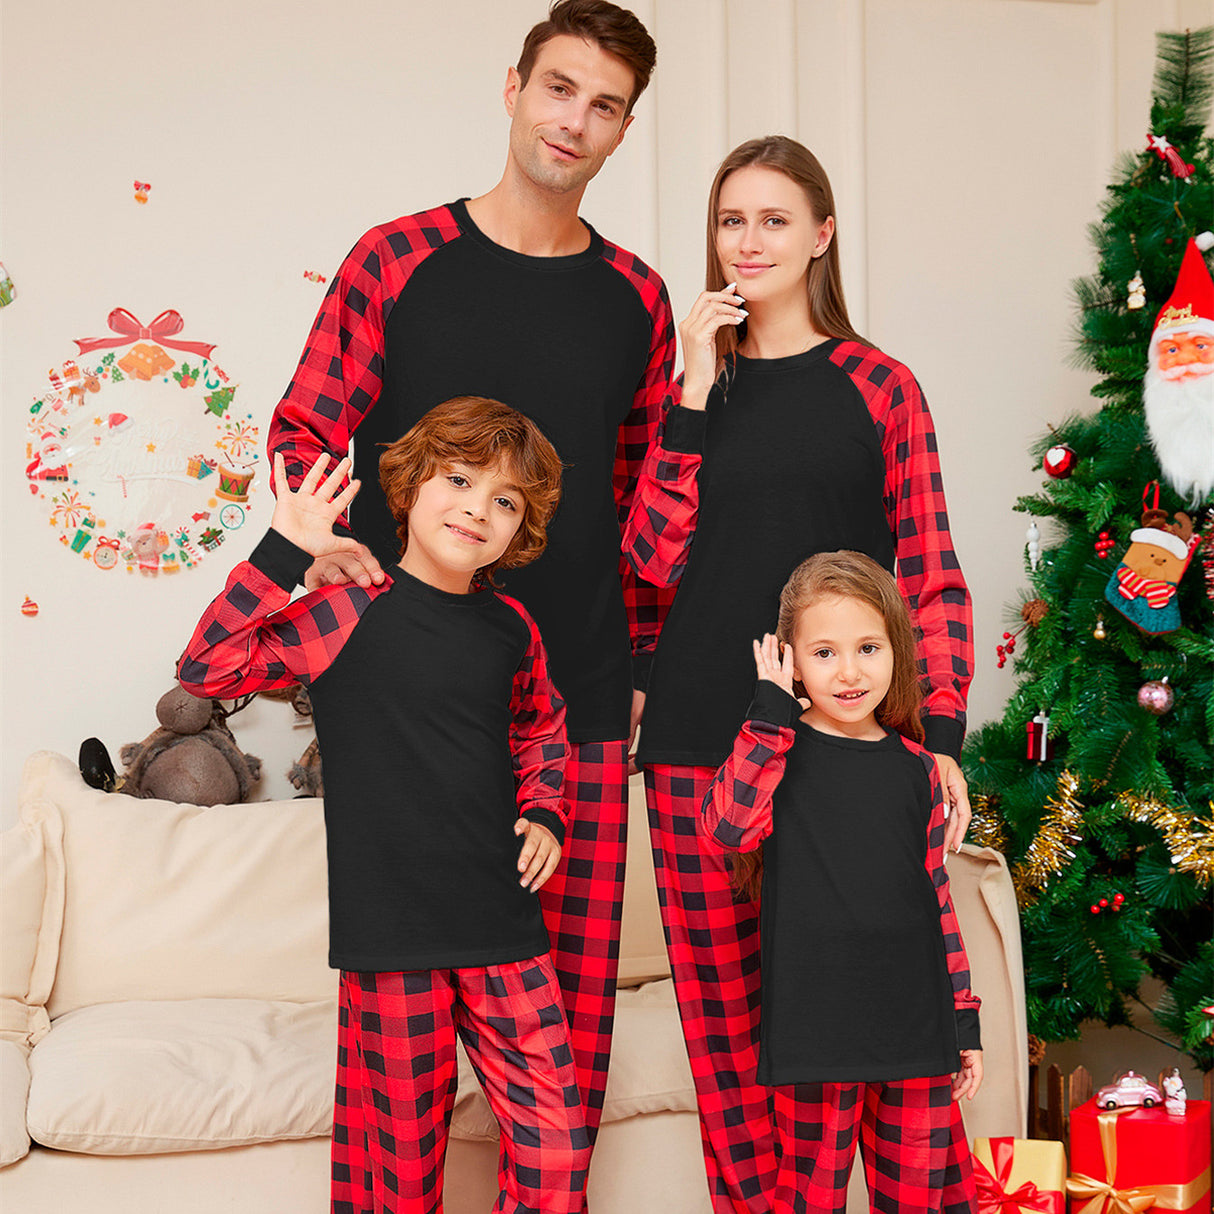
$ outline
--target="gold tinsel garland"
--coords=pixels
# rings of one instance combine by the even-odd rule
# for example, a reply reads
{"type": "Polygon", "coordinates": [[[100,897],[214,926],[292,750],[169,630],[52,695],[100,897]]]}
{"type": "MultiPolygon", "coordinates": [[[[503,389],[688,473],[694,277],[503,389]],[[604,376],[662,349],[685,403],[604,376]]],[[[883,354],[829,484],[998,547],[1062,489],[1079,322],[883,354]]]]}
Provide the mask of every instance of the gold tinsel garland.
{"type": "Polygon", "coordinates": [[[977,846],[991,848],[1002,853],[1006,852],[1008,839],[1006,821],[998,808],[998,799],[987,794],[976,794],[971,797],[972,818],[966,837],[967,841],[977,846]]]}
{"type": "Polygon", "coordinates": [[[1011,872],[1019,904],[1023,907],[1031,903],[1036,891],[1046,886],[1051,878],[1064,870],[1075,855],[1069,845],[1080,841],[1079,829],[1082,822],[1082,807],[1078,799],[1079,778],[1065,769],[1059,776],[1054,792],[1046,799],[1046,812],[1036,835],[1027,848],[1024,858],[1011,872]]]}
{"type": "Polygon", "coordinates": [[[1130,820],[1148,824],[1160,831],[1171,856],[1172,863],[1178,871],[1192,873],[1200,884],[1209,886],[1214,879],[1214,813],[1210,819],[1202,819],[1190,812],[1179,812],[1154,798],[1133,793],[1123,793],[1118,800],[1118,806],[1130,820]]]}

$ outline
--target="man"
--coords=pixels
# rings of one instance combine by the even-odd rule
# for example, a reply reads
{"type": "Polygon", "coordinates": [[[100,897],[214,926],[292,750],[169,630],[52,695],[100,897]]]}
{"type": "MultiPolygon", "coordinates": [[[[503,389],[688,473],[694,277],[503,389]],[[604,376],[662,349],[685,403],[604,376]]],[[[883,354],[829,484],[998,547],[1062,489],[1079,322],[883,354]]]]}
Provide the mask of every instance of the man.
{"type": "Polygon", "coordinates": [[[571,817],[563,863],[539,894],[570,1024],[575,1061],[592,1136],[601,1118],[613,1018],[625,855],[628,749],[640,715],[647,665],[668,597],[637,580],[620,560],[620,533],[644,455],[657,427],[674,357],[674,331],[665,289],[653,270],[601,237],[577,216],[584,189],[623,139],[657,56],[653,41],[634,15],[603,0],[561,0],[527,36],[517,67],[509,69],[503,96],[511,124],[505,171],[489,193],[389,222],[366,233],[343,264],[321,308],[295,375],[273,418],[268,444],[271,457],[281,451],[293,487],[322,451],[340,458],[354,439],[354,473],[365,485],[349,512],[353,533],[339,556],[312,567],[308,585],[351,578],[367,586],[400,547],[375,475],[380,443],[396,440],[435,404],[455,395],[483,395],[503,400],[536,421],[565,464],[561,505],[549,528],[548,551],[528,568],[499,575],[499,580],[535,617],[548,650],[554,682],[566,699],[571,756],[565,776],[571,817]]]}

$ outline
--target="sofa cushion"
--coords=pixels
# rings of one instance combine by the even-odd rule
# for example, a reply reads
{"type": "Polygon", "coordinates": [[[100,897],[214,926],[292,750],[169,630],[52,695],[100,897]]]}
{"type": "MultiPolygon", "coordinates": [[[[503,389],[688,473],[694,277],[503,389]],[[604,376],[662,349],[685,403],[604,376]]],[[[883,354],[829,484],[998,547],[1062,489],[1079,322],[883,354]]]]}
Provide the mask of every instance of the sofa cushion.
{"type": "Polygon", "coordinates": [[[55,1019],[52,1030],[31,1052],[28,1125],[31,1138],[45,1146],[93,1154],[146,1154],[208,1149],[329,1134],[331,1126],[336,1062],[337,1018],[335,1001],[296,1003],[233,999],[114,1003],[76,1010],[55,1019]]]}
{"type": "Polygon", "coordinates": [[[327,883],[322,802],[312,798],[203,808],[89,789],[69,759],[44,751],[26,761],[21,791],[22,807],[44,800],[56,805],[63,822],[65,913],[57,971],[47,1010],[53,1018],[86,1005],[125,1000],[163,1000],[223,997],[304,1002],[336,997],[337,977],[327,966],[327,883]]]}
{"type": "Polygon", "coordinates": [[[3,925],[3,946],[0,950],[0,1038],[21,1046],[31,1046],[50,1029],[45,1006],[54,982],[64,910],[64,876],[61,821],[53,805],[33,800],[24,807],[19,824],[0,834],[0,921],[3,925]]]}
{"type": "Polygon", "coordinates": [[[26,1124],[26,1104],[29,1085],[29,1073],[26,1049],[10,1040],[0,1040],[0,1168],[26,1157],[29,1151],[30,1139],[26,1124]]]}
{"type": "MultiPolygon", "coordinates": [[[[623,1120],[635,1115],[668,1111],[696,1111],[694,1087],[671,981],[666,979],[618,991],[610,1065],[602,1119],[604,1123],[623,1120]]],[[[497,1138],[498,1126],[461,1048],[459,1052],[459,1090],[451,1132],[453,1137],[465,1139],[497,1138]]]]}

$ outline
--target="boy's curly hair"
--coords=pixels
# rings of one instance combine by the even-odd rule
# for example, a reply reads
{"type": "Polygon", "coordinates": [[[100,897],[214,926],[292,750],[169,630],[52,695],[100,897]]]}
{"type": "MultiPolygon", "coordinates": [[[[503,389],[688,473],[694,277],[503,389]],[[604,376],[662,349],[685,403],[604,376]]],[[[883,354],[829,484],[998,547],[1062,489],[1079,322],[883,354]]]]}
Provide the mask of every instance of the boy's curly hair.
{"type": "Polygon", "coordinates": [[[389,508],[398,526],[402,554],[408,542],[408,517],[421,485],[443,470],[458,463],[477,469],[499,463],[516,483],[524,499],[523,519],[502,557],[479,570],[477,575],[492,586],[495,569],[525,566],[543,553],[547,540],[546,529],[560,500],[562,464],[553,446],[529,418],[501,402],[480,396],[455,397],[434,407],[401,438],[386,446],[379,463],[380,482],[389,508]]]}

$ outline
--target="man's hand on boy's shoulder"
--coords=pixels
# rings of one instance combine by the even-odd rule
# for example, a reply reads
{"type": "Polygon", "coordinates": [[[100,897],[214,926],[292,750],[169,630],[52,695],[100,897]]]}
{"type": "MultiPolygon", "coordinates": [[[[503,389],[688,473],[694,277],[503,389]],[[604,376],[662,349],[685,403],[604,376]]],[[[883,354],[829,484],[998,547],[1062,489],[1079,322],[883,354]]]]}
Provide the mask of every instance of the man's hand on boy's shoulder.
{"type": "Polygon", "coordinates": [[[550,877],[559,863],[561,856],[561,846],[548,828],[526,818],[519,818],[514,825],[514,834],[525,837],[518,860],[518,869],[521,875],[519,884],[536,892],[550,877]]]}
{"type": "Polygon", "coordinates": [[[381,566],[368,547],[349,537],[343,538],[333,537],[339,548],[315,560],[306,573],[304,583],[306,589],[313,590],[328,585],[340,585],[353,582],[364,588],[384,583],[385,576],[381,566]]]}

